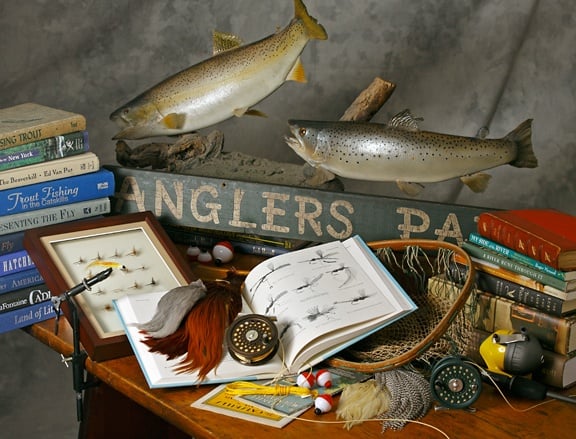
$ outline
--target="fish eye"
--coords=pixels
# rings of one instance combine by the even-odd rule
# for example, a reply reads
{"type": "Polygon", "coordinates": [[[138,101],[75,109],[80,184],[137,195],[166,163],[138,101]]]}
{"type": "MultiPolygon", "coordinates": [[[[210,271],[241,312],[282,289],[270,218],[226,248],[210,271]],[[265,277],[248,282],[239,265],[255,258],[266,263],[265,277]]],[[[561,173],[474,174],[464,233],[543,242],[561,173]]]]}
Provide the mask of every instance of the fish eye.
{"type": "Polygon", "coordinates": [[[307,129],[305,128],[300,128],[298,132],[300,136],[305,136],[307,133],[307,129]]]}

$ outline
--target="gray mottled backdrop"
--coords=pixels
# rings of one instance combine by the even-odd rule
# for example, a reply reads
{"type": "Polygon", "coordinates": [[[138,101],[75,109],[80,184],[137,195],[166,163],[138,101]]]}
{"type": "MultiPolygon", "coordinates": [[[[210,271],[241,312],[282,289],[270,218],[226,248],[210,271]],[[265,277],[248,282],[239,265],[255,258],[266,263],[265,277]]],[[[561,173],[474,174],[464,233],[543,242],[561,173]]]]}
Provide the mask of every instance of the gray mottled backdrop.
{"type": "MultiPolygon", "coordinates": [[[[428,186],[420,198],[436,201],[496,207],[557,207],[576,213],[576,191],[571,179],[576,155],[574,121],[576,14],[571,0],[307,0],[308,9],[327,29],[329,40],[310,42],[302,57],[309,81],[307,85],[289,82],[257,107],[269,115],[268,119],[249,117],[227,121],[216,126],[225,133],[225,148],[283,161],[301,161],[284,142],[287,118],[336,119],[364,87],[377,75],[398,84],[395,93],[373,120],[383,122],[405,107],[424,119],[422,129],[473,136],[482,125],[489,124],[491,138],[505,135],[525,118],[534,118],[533,142],[541,164],[535,171],[504,166],[491,171],[493,178],[487,192],[476,195],[456,181],[428,186]]],[[[86,114],[93,147],[105,163],[115,163],[114,142],[110,140],[117,129],[107,117],[115,108],[162,79],[211,55],[211,34],[216,29],[237,34],[247,42],[259,39],[287,24],[293,13],[291,0],[211,0],[131,1],[7,0],[0,7],[0,57],[0,106],[7,106],[27,101],[36,101],[86,114]]],[[[347,191],[403,196],[392,183],[372,184],[346,181],[347,191]]]]}
{"type": "MultiPolygon", "coordinates": [[[[424,119],[422,129],[473,136],[482,125],[490,125],[490,137],[504,136],[525,118],[534,118],[533,142],[540,162],[539,169],[529,170],[503,166],[489,172],[494,176],[486,193],[476,195],[456,181],[429,185],[419,198],[434,201],[506,208],[527,207],[554,207],[576,214],[576,188],[573,177],[576,157],[575,95],[576,91],[576,10],[573,0],[306,0],[309,11],[326,27],[330,39],[309,43],[302,56],[309,84],[288,83],[257,107],[269,115],[267,119],[248,117],[227,121],[216,126],[225,133],[225,148],[282,161],[301,162],[283,141],[287,118],[337,119],[354,98],[377,75],[398,84],[395,93],[373,120],[383,122],[405,107],[424,119]]],[[[164,78],[211,55],[211,34],[214,29],[234,33],[247,42],[262,38],[288,23],[293,13],[291,0],[3,0],[0,6],[0,107],[6,107],[29,100],[86,114],[93,149],[105,163],[115,163],[114,142],[110,140],[117,129],[107,116],[117,107],[164,78]]],[[[370,184],[346,181],[347,191],[403,196],[392,183],[370,184]]]]}

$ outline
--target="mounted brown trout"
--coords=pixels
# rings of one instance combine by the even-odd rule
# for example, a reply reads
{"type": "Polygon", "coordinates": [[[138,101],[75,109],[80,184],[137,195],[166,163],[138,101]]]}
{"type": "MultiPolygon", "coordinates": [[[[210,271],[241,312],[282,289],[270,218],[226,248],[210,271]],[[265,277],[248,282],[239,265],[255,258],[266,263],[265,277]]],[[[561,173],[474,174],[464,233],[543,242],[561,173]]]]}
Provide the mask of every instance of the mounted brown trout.
{"type": "Polygon", "coordinates": [[[288,80],[306,82],[305,74],[299,57],[310,39],[328,39],[325,29],[309,14],[301,0],[294,0],[295,16],[287,27],[261,40],[245,46],[240,46],[240,41],[236,36],[219,33],[214,34],[214,56],[188,68],[164,80],[113,112],[109,118],[121,126],[121,131],[115,135],[114,139],[137,139],[148,137],[188,133],[220,122],[234,116],[249,114],[262,115],[251,108],[272,93],[288,80]]]}
{"type": "Polygon", "coordinates": [[[502,139],[484,139],[421,131],[409,111],[405,110],[397,115],[387,124],[352,122],[336,122],[289,120],[289,126],[293,137],[287,137],[286,142],[299,156],[313,166],[323,168],[341,177],[369,181],[395,181],[401,190],[410,195],[417,195],[422,188],[421,183],[439,182],[458,177],[475,192],[482,192],[486,188],[490,175],[478,172],[506,164],[523,168],[537,168],[537,159],[533,152],[531,140],[531,119],[527,120],[502,139]]]}

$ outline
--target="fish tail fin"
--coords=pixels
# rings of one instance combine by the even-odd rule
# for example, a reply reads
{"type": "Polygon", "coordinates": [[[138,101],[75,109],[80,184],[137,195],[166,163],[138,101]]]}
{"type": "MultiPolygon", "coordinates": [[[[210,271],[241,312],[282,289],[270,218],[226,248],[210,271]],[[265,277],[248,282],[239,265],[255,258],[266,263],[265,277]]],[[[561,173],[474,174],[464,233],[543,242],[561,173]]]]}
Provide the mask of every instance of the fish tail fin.
{"type": "Polygon", "coordinates": [[[538,160],[534,153],[531,140],[532,128],[532,119],[527,119],[505,137],[506,140],[510,140],[516,144],[518,152],[516,159],[510,162],[510,165],[523,168],[534,168],[538,166],[538,160]]]}
{"type": "Polygon", "coordinates": [[[309,15],[305,5],[301,0],[294,0],[295,17],[303,22],[305,26],[308,36],[313,39],[317,39],[324,40],[328,38],[326,31],[322,25],[313,17],[309,15]]]}

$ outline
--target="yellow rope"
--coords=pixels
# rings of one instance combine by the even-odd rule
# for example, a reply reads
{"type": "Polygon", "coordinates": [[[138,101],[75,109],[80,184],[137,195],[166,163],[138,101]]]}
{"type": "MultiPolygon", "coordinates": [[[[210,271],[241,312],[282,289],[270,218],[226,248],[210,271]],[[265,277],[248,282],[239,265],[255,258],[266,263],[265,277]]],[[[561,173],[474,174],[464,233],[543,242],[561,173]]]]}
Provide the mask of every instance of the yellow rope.
{"type": "Polygon", "coordinates": [[[244,395],[257,394],[281,396],[294,395],[298,395],[302,397],[306,397],[310,396],[314,398],[318,395],[318,391],[308,389],[303,387],[279,385],[271,386],[266,386],[239,380],[238,382],[231,383],[226,386],[226,392],[235,395],[244,395]]]}

